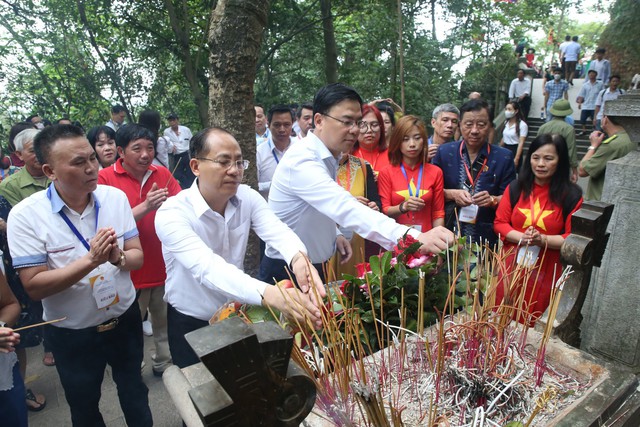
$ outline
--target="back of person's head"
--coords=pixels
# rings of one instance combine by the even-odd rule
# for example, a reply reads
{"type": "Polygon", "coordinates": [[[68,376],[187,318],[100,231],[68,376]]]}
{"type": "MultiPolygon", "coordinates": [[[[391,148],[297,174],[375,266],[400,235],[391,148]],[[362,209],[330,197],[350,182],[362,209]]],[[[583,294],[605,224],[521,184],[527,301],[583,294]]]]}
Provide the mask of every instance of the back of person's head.
{"type": "Polygon", "coordinates": [[[573,36],[572,39],[572,41],[577,42],[578,40],[578,36],[573,36]]]}
{"type": "Polygon", "coordinates": [[[313,105],[310,103],[304,103],[299,106],[299,107],[296,114],[296,118],[299,119],[301,118],[303,110],[306,109],[313,111],[313,105]]]}
{"type": "Polygon", "coordinates": [[[117,104],[111,107],[111,113],[114,114],[118,114],[122,112],[125,112],[125,108],[121,105],[117,104]]]}
{"type": "Polygon", "coordinates": [[[20,152],[24,150],[24,145],[28,143],[33,141],[35,136],[41,131],[37,129],[25,129],[16,135],[14,140],[15,150],[20,152]]]}
{"type": "Polygon", "coordinates": [[[225,134],[235,138],[232,133],[223,128],[217,127],[210,127],[199,131],[196,135],[191,138],[189,145],[189,154],[191,159],[208,156],[210,148],[207,143],[209,136],[215,134],[225,134]]]}
{"type": "Polygon", "coordinates": [[[569,41],[571,40],[571,36],[570,35],[566,35],[565,37],[565,41],[569,41]]]}
{"type": "Polygon", "coordinates": [[[271,107],[268,112],[267,119],[269,124],[271,124],[273,115],[275,114],[279,114],[286,113],[290,114],[292,122],[296,120],[295,119],[294,114],[290,107],[287,106],[282,104],[278,104],[271,107]]]}
{"type": "Polygon", "coordinates": [[[144,139],[153,142],[155,150],[157,141],[152,131],[146,127],[138,124],[129,124],[120,128],[116,133],[116,137],[115,139],[117,147],[121,147],[123,150],[133,141],[140,139],[144,139]]]}
{"type": "Polygon", "coordinates": [[[24,121],[27,122],[32,123],[33,119],[36,117],[40,117],[39,114],[34,114],[32,115],[31,115],[27,117],[26,117],[24,121]]]}
{"type": "Polygon", "coordinates": [[[398,120],[391,135],[388,154],[391,165],[397,166],[401,164],[402,158],[401,148],[405,137],[409,136],[414,126],[416,127],[422,139],[422,152],[419,157],[424,162],[426,163],[428,147],[428,136],[425,124],[419,117],[412,115],[405,115],[398,120]]]}
{"type": "Polygon", "coordinates": [[[454,105],[450,103],[439,104],[436,108],[435,107],[432,113],[432,118],[437,120],[442,113],[451,113],[456,114],[459,118],[460,116],[460,110],[454,105]]]}
{"type": "Polygon", "coordinates": [[[90,129],[87,134],[87,138],[90,144],[94,149],[97,141],[102,134],[106,135],[107,138],[115,141],[116,137],[116,133],[111,127],[105,126],[98,126],[90,129]]]}
{"type": "Polygon", "coordinates": [[[138,124],[147,128],[154,134],[154,139],[158,139],[158,134],[161,124],[161,117],[159,112],[154,110],[144,110],[139,114],[138,124]]]}
{"type": "Polygon", "coordinates": [[[9,135],[9,141],[8,146],[11,151],[15,151],[14,139],[19,133],[26,129],[36,129],[36,127],[33,123],[24,121],[25,122],[19,122],[13,125],[10,130],[9,135]]]}
{"type": "Polygon", "coordinates": [[[355,89],[341,83],[332,83],[321,88],[316,94],[313,101],[313,114],[327,114],[332,107],[346,100],[355,101],[362,105],[362,99],[355,89]]]}
{"type": "Polygon", "coordinates": [[[489,121],[492,122],[493,120],[492,113],[491,109],[488,104],[484,99],[472,99],[463,104],[460,110],[460,120],[462,120],[466,112],[481,112],[482,110],[486,110],[489,117],[489,121]]]}
{"type": "Polygon", "coordinates": [[[37,160],[42,164],[50,163],[50,153],[53,146],[60,140],[65,139],[84,138],[85,136],[83,130],[76,126],[65,124],[61,124],[48,127],[42,130],[34,137],[33,144],[37,160]]]}

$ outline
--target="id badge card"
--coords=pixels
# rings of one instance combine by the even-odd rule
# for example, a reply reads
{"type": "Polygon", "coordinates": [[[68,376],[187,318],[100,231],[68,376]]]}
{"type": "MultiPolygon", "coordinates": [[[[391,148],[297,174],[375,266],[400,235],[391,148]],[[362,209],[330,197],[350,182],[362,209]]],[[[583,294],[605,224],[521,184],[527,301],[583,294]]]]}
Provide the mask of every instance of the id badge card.
{"type": "Polygon", "coordinates": [[[119,299],[114,280],[114,272],[110,272],[99,268],[99,269],[94,270],[93,274],[89,278],[89,282],[92,287],[92,291],[94,299],[99,310],[117,304],[119,299]]]}
{"type": "Polygon", "coordinates": [[[478,206],[474,204],[468,206],[462,207],[459,212],[459,221],[472,224],[475,224],[478,212],[478,206]]]}
{"type": "Polygon", "coordinates": [[[517,264],[524,267],[531,268],[535,265],[539,256],[540,250],[541,248],[538,246],[529,246],[525,247],[521,247],[518,252],[517,259],[517,264]]]}
{"type": "Polygon", "coordinates": [[[422,232],[422,225],[418,224],[411,224],[413,225],[409,225],[409,228],[417,230],[418,232],[422,232]]]}

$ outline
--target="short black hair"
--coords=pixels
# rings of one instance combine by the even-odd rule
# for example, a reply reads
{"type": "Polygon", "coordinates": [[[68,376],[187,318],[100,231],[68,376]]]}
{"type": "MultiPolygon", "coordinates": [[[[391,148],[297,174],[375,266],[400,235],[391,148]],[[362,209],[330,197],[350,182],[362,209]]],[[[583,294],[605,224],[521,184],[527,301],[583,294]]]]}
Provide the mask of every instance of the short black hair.
{"type": "Polygon", "coordinates": [[[618,80],[622,80],[621,79],[620,75],[616,74],[614,74],[610,76],[609,80],[614,79],[612,78],[617,78],[618,80]]]}
{"type": "Polygon", "coordinates": [[[575,43],[576,42],[578,41],[578,36],[573,36],[572,39],[575,43]]]}
{"type": "Polygon", "coordinates": [[[309,109],[309,110],[313,111],[313,106],[312,104],[307,102],[300,105],[297,111],[296,116],[297,119],[300,119],[302,115],[302,111],[305,109],[309,109]]]}
{"type": "Polygon", "coordinates": [[[95,150],[95,146],[98,139],[101,134],[105,134],[109,139],[115,140],[116,136],[116,132],[110,127],[106,126],[98,126],[90,129],[87,134],[87,138],[90,144],[95,150]]]}
{"type": "Polygon", "coordinates": [[[116,137],[115,139],[117,147],[121,147],[124,151],[129,144],[131,142],[138,139],[144,139],[148,140],[152,142],[155,150],[157,141],[155,137],[153,132],[146,127],[138,124],[129,124],[122,127],[116,132],[116,137]]]}
{"type": "Polygon", "coordinates": [[[199,131],[196,135],[191,138],[189,145],[189,154],[191,159],[202,157],[208,154],[209,150],[206,143],[209,136],[214,133],[218,133],[227,134],[234,138],[233,134],[227,130],[223,128],[217,127],[210,127],[199,131]]]}
{"type": "Polygon", "coordinates": [[[117,114],[126,111],[126,109],[121,105],[117,104],[111,107],[111,113],[113,114],[117,114]]]}
{"type": "Polygon", "coordinates": [[[332,83],[321,88],[316,94],[313,101],[313,113],[314,115],[318,113],[325,114],[334,106],[339,103],[346,100],[350,100],[358,102],[362,107],[362,99],[355,89],[341,83],[332,83]]]}
{"type": "Polygon", "coordinates": [[[38,114],[34,114],[29,116],[23,121],[28,122],[30,122],[31,123],[33,118],[38,117],[42,117],[38,114]]]}
{"type": "Polygon", "coordinates": [[[571,36],[570,35],[566,35],[565,37],[565,41],[569,41],[571,40],[571,36]]]}
{"type": "Polygon", "coordinates": [[[602,54],[606,53],[606,49],[604,48],[600,48],[602,47],[598,48],[597,48],[595,52],[596,53],[602,53],[602,54]]]}
{"type": "Polygon", "coordinates": [[[391,122],[392,126],[395,126],[395,112],[392,106],[389,104],[385,102],[378,102],[376,106],[381,113],[383,112],[386,113],[389,118],[391,122]]]}
{"type": "Polygon", "coordinates": [[[138,120],[138,124],[147,128],[152,132],[154,136],[154,140],[157,140],[159,131],[161,124],[161,117],[159,112],[154,110],[145,110],[140,113],[138,120]]]}
{"type": "Polygon", "coordinates": [[[64,120],[69,121],[71,122],[70,118],[65,116],[63,117],[62,117],[56,120],[56,124],[60,124],[60,122],[64,120]]]}
{"type": "Polygon", "coordinates": [[[462,120],[465,113],[468,112],[478,112],[486,109],[487,113],[489,117],[489,121],[492,122],[493,120],[493,116],[492,111],[487,102],[483,99],[472,99],[463,104],[460,110],[460,120],[462,120]]]}
{"type": "Polygon", "coordinates": [[[271,123],[273,115],[277,113],[289,113],[293,122],[295,119],[294,114],[290,107],[280,104],[279,105],[275,105],[270,108],[267,115],[267,119],[269,123],[271,123]]]}
{"type": "Polygon", "coordinates": [[[50,153],[52,148],[58,140],[85,137],[84,131],[77,126],[65,124],[60,124],[47,127],[38,133],[34,138],[33,145],[37,160],[42,164],[50,163],[50,153]]]}

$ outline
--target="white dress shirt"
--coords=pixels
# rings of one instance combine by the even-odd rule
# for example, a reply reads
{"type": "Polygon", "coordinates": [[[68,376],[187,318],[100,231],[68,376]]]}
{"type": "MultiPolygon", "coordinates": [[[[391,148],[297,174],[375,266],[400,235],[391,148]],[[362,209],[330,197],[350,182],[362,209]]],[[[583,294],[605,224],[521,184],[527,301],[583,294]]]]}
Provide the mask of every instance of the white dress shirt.
{"type": "MultiPolygon", "coordinates": [[[[338,225],[354,231],[366,239],[371,240],[388,249],[392,248],[403,235],[410,229],[383,214],[372,210],[359,202],[335,181],[338,165],[338,161],[315,134],[309,132],[305,139],[291,147],[280,162],[272,179],[269,197],[269,203],[275,214],[299,236],[307,247],[309,257],[313,263],[320,263],[328,260],[334,253],[338,225]]],[[[267,241],[266,252],[267,257],[283,259],[267,241]]],[[[409,232],[415,237],[419,236],[419,231],[413,229],[409,232]]]]}
{"type": "Polygon", "coordinates": [[[583,84],[578,96],[583,98],[583,102],[582,107],[583,110],[595,110],[596,101],[599,93],[602,90],[603,86],[602,82],[596,80],[592,85],[590,80],[586,79],[583,84]]]}
{"type": "Polygon", "coordinates": [[[189,143],[193,135],[189,128],[188,128],[179,124],[178,128],[178,132],[173,131],[171,127],[166,128],[164,131],[164,136],[168,139],[171,144],[171,148],[168,152],[172,152],[172,148],[175,147],[176,151],[174,154],[180,154],[188,151],[189,147],[189,143]]]}
{"type": "Polygon", "coordinates": [[[597,115],[597,120],[602,120],[604,113],[605,105],[606,101],[612,100],[616,100],[619,96],[625,93],[625,91],[619,88],[612,92],[611,88],[607,88],[600,91],[597,97],[595,105],[601,107],[597,115]]]}
{"type": "Polygon", "coordinates": [[[518,78],[513,79],[510,85],[509,92],[509,98],[518,98],[525,94],[530,94],[531,86],[531,81],[525,77],[521,82],[518,78]]]}
{"type": "Polygon", "coordinates": [[[571,41],[566,47],[564,51],[565,59],[565,61],[578,61],[578,57],[580,53],[581,48],[580,44],[574,41],[571,41]]]}
{"type": "MultiPolygon", "coordinates": [[[[99,185],[93,193],[92,200],[81,214],[69,209],[51,184],[47,190],[38,192],[16,205],[9,214],[7,235],[15,269],[45,265],[51,270],[62,268],[87,254],[87,250],[63,219],[59,212],[64,212],[83,237],[88,241],[95,236],[97,228],[112,227],[116,230],[119,248],[124,247],[124,242],[139,235],[127,197],[122,191],[114,187],[99,185]],[[98,209],[98,220],[96,224],[96,205],[98,209]]],[[[135,300],[135,291],[128,271],[124,271],[106,262],[91,272],[69,288],[42,299],[44,321],[66,317],[64,321],[57,322],[52,326],[77,329],[95,326],[123,314],[135,300]],[[116,287],[118,302],[100,310],[93,296],[91,278],[101,275],[111,278],[116,287]]]]}
{"type": "Polygon", "coordinates": [[[267,142],[259,145],[256,150],[256,161],[258,180],[258,190],[267,200],[271,184],[271,180],[278,164],[288,149],[294,142],[296,138],[290,138],[290,143],[284,151],[281,151],[276,148],[270,136],[267,142]]]}
{"type": "Polygon", "coordinates": [[[277,248],[282,254],[280,258],[289,261],[300,251],[306,252],[306,248],[300,239],[274,215],[263,198],[256,191],[245,185],[240,185],[235,196],[230,199],[223,216],[211,209],[199,191],[197,178],[191,187],[164,202],[156,214],[155,225],[157,234],[161,242],[167,273],[164,300],[181,313],[202,320],[208,320],[227,301],[238,301],[259,306],[267,284],[251,277],[243,272],[243,265],[250,229],[254,230],[261,239],[277,248]]]}
{"type": "Polygon", "coordinates": [[[156,146],[156,155],[153,160],[153,164],[158,165],[169,168],[169,159],[168,155],[172,150],[172,145],[168,139],[168,138],[164,136],[160,136],[157,141],[156,146]]]}
{"type": "Polygon", "coordinates": [[[611,73],[611,67],[610,63],[607,59],[599,60],[595,59],[590,62],[589,71],[594,70],[597,72],[596,79],[603,82],[604,86],[608,84],[611,73]]]}
{"type": "Polygon", "coordinates": [[[503,141],[505,145],[515,145],[519,144],[521,136],[527,138],[528,132],[528,125],[521,119],[519,126],[519,135],[516,135],[516,124],[511,125],[508,120],[503,131],[503,141]]]}

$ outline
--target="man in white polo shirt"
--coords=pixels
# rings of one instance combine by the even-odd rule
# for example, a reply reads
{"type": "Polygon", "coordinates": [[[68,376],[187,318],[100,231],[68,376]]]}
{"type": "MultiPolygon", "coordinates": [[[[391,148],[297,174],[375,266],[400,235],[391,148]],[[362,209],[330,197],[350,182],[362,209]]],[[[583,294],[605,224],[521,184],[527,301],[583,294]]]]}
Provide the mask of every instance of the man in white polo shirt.
{"type": "Polygon", "coordinates": [[[278,164],[294,140],[290,135],[293,123],[293,113],[290,108],[284,105],[277,105],[270,108],[268,115],[268,121],[270,134],[266,142],[258,146],[256,152],[256,163],[258,174],[258,190],[267,200],[271,183],[271,179],[278,164]]]}
{"type": "MultiPolygon", "coordinates": [[[[323,302],[315,300],[315,291],[309,292],[310,281],[320,285],[320,279],[316,270],[308,267],[305,247],[298,237],[272,213],[262,196],[241,182],[249,161],[243,159],[239,144],[229,132],[219,128],[209,128],[198,133],[192,140],[190,146],[190,166],[197,178],[192,186],[164,202],[156,214],[155,223],[157,235],[162,243],[167,272],[165,299],[168,304],[167,316],[169,344],[173,363],[182,368],[198,362],[198,358],[184,338],[185,334],[206,325],[214,313],[228,301],[270,306],[303,323],[306,315],[316,327],[321,326],[319,305],[323,302]],[[262,240],[273,246],[287,262],[302,291],[280,288],[255,279],[242,271],[249,233],[252,228],[262,240]]],[[[323,285],[316,288],[321,297],[325,296],[323,285]]]]}
{"type": "Polygon", "coordinates": [[[106,364],[110,365],[123,412],[128,426],[151,426],[153,422],[148,403],[148,389],[142,381],[140,368],[143,357],[143,344],[141,320],[129,271],[140,268],[144,260],[136,226],[128,201],[123,192],[112,187],[97,186],[98,164],[95,153],[80,128],[70,125],[56,125],[43,130],[34,138],[34,149],[45,174],[52,182],[48,189],[28,197],[13,208],[8,219],[8,239],[15,270],[19,271],[24,288],[33,299],[42,299],[45,321],[64,319],[56,323],[45,326],[45,336],[55,357],[57,370],[70,408],[73,425],[105,425],[98,407],[106,364]]]}
{"type": "MultiPolygon", "coordinates": [[[[373,241],[390,250],[405,233],[409,233],[423,243],[422,250],[426,252],[438,252],[454,242],[454,234],[443,227],[436,227],[425,233],[398,224],[392,219],[363,205],[336,182],[338,162],[344,152],[350,150],[361,129],[367,129],[362,120],[362,99],[354,89],[339,83],[324,86],[316,95],[313,104],[315,130],[302,141],[292,146],[279,164],[272,179],[268,203],[277,216],[297,234],[308,249],[309,257],[318,270],[332,256],[336,249],[341,253],[343,260],[348,260],[353,252],[347,239],[339,233],[337,225],[352,230],[367,239],[373,241]]],[[[266,255],[262,258],[259,278],[266,280],[286,278],[286,261],[278,251],[267,242],[266,255]]]]}

